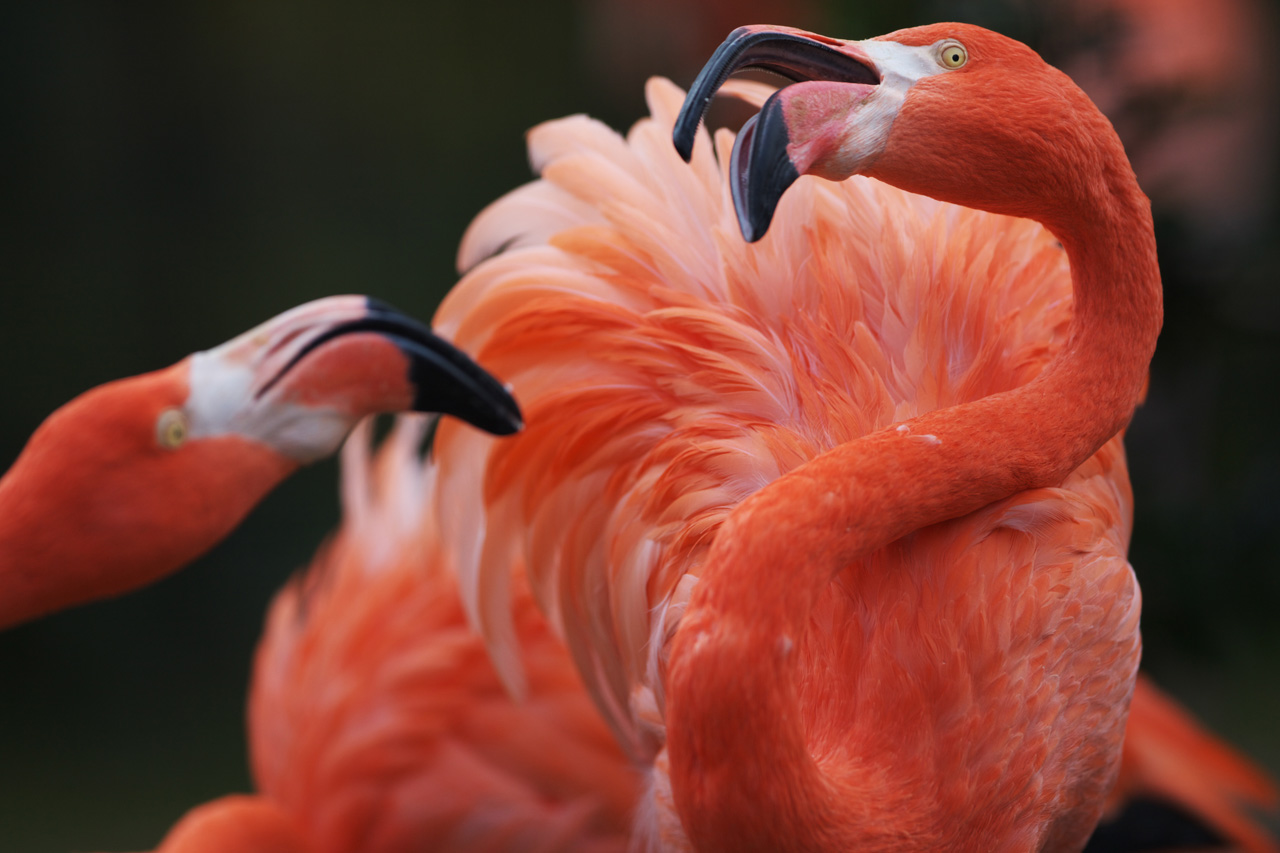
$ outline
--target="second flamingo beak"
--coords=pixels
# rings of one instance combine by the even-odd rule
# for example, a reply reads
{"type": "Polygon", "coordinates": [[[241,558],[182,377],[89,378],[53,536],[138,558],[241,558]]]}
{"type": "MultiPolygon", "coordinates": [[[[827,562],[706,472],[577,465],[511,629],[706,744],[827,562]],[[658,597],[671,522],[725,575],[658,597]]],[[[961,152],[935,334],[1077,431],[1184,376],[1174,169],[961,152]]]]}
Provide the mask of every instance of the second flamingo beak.
{"type": "Polygon", "coordinates": [[[296,462],[308,462],[332,454],[356,422],[369,415],[413,410],[451,415],[496,435],[509,435],[523,427],[520,411],[510,391],[465,354],[421,324],[385,304],[364,296],[339,296],[314,301],[284,313],[218,347],[190,356],[188,375],[189,394],[184,407],[191,438],[231,434],[264,443],[296,462]]]}
{"type": "Polygon", "coordinates": [[[297,340],[288,359],[256,393],[261,397],[279,384],[287,388],[290,397],[306,396],[305,381],[298,381],[298,367],[305,363],[308,380],[323,372],[325,392],[332,395],[335,370],[352,373],[346,382],[371,395],[359,405],[372,409],[385,408],[391,411],[403,409],[452,415],[494,435],[510,435],[524,425],[518,405],[509,391],[470,357],[420,323],[378,300],[357,296],[364,301],[363,310],[349,319],[333,318],[326,324],[313,323],[314,333],[297,340]],[[384,362],[397,356],[404,362],[401,372],[386,368],[384,362]],[[391,377],[398,377],[405,383],[402,399],[396,400],[397,391],[391,377]],[[391,392],[384,402],[375,399],[379,393],[391,392]]]}

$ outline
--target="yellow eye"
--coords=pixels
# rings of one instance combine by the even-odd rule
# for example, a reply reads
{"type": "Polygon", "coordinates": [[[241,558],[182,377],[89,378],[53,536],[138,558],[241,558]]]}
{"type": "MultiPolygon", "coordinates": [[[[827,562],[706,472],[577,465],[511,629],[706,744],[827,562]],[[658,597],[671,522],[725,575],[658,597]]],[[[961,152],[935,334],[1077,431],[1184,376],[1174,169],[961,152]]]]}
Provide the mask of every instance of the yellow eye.
{"type": "Polygon", "coordinates": [[[180,409],[169,409],[160,414],[156,424],[156,438],[159,445],[164,448],[171,449],[176,449],[184,443],[188,435],[188,422],[185,414],[180,409]]]}
{"type": "Polygon", "coordinates": [[[959,68],[966,64],[968,58],[968,54],[966,48],[957,42],[947,42],[941,48],[939,54],[941,63],[948,68],[959,68]]]}

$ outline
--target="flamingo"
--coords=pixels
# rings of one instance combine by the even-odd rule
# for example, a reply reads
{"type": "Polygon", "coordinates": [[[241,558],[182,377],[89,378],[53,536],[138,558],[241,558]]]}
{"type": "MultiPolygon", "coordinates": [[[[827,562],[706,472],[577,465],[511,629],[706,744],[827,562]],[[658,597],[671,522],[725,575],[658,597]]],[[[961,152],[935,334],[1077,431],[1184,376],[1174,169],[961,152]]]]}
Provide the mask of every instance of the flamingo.
{"type": "Polygon", "coordinates": [[[1160,284],[1149,208],[1110,124],[1072,83],[1024,46],[977,28],[946,24],[899,32],[876,42],[836,42],[793,31],[746,27],[732,34],[694,84],[674,137],[685,155],[707,98],[728,73],[743,67],[769,67],[799,82],[772,95],[739,135],[731,164],[735,205],[745,239],[761,239],[783,192],[803,173],[838,181],[859,173],[949,202],[1039,221],[1061,241],[1072,268],[1073,313],[1063,349],[1027,384],[917,416],[836,448],[771,483],[742,504],[718,535],[671,648],[667,709],[673,800],[693,843],[704,849],[897,849],[906,835],[912,849],[1076,850],[1084,846],[1114,783],[1139,650],[1137,586],[1121,551],[1108,551],[1109,499],[1092,494],[1077,508],[1042,490],[1056,487],[1126,425],[1142,393],[1161,318],[1160,284]],[[817,657],[877,687],[878,714],[807,691],[796,648],[823,592],[851,568],[858,581],[840,618],[873,623],[872,634],[817,657]],[[927,562],[939,580],[922,577],[913,554],[897,566],[875,565],[874,552],[902,537],[972,512],[972,531],[927,562]],[[863,589],[887,573],[911,579],[906,587],[890,582],[872,601],[863,589]],[[713,726],[713,702],[753,709],[713,726]],[[1003,533],[1034,532],[1031,553],[1003,533]],[[749,660],[761,661],[747,675],[733,675],[749,660]]]}
{"type": "Polygon", "coordinates": [[[448,412],[500,435],[520,428],[519,410],[507,390],[457,349],[393,308],[360,295],[318,300],[293,309],[216,348],[192,355],[169,368],[97,387],[56,410],[37,430],[0,483],[0,629],[71,605],[116,594],[150,583],[191,561],[227,535],[263,496],[301,465],[332,454],[355,423],[367,414],[406,410],[448,412]]]}
{"type": "Polygon", "coordinates": [[[534,597],[567,645],[598,707],[649,779],[636,829],[649,846],[677,849],[1074,850],[1084,846],[1116,781],[1138,660],[1140,592],[1125,556],[1132,512],[1120,436],[1143,392],[1162,312],[1150,212],[1110,125],[1074,85],[1024,46],[974,26],[944,23],[853,43],[777,26],[738,29],[710,62],[685,103],[669,83],[650,83],[652,120],[638,124],[624,141],[583,116],[541,126],[530,134],[530,158],[542,178],[483,211],[464,239],[459,266],[470,271],[439,309],[436,324],[509,378],[529,412],[530,428],[508,443],[441,428],[438,512],[473,622],[488,639],[496,668],[517,696],[528,690],[509,606],[512,565],[525,565],[534,597]],[[754,65],[798,80],[769,96],[753,90],[760,116],[712,147],[695,129],[710,97],[732,71],[754,65]],[[671,127],[688,169],[668,149],[671,127]]]}
{"type": "Polygon", "coordinates": [[[1125,736],[1118,781],[1107,799],[1106,818],[1086,850],[1153,849],[1158,843],[1171,849],[1208,846],[1216,841],[1231,842],[1232,849],[1260,853],[1280,849],[1276,839],[1249,815],[1246,807],[1275,811],[1277,800],[1276,782],[1203,729],[1191,714],[1140,673],[1135,687],[1125,736]],[[1151,816],[1135,830],[1125,830],[1126,811],[1139,801],[1175,808],[1174,820],[1165,822],[1151,816]],[[1127,832],[1142,833],[1144,845],[1126,841],[1127,832]],[[1182,836],[1197,843],[1174,844],[1173,840],[1182,836]],[[1106,848],[1100,842],[1115,837],[1106,848]]]}

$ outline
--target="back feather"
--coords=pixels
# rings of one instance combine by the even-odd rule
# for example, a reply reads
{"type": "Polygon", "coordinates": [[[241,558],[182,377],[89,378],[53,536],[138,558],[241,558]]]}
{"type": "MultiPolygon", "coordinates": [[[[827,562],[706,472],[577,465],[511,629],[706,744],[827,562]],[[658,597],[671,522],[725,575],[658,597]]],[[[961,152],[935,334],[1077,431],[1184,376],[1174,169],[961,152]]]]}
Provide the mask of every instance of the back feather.
{"type": "Polygon", "coordinates": [[[553,636],[522,586],[515,588],[513,621],[530,687],[523,702],[515,704],[497,679],[480,638],[467,625],[451,567],[441,553],[427,503],[434,498],[434,467],[417,459],[423,423],[402,418],[376,458],[369,455],[367,426],[358,431],[343,450],[345,520],[309,570],[290,583],[273,602],[257,657],[249,709],[252,765],[261,793],[294,817],[318,853],[346,851],[619,851],[624,850],[638,779],[594,710],[559,640],[553,636]]]}

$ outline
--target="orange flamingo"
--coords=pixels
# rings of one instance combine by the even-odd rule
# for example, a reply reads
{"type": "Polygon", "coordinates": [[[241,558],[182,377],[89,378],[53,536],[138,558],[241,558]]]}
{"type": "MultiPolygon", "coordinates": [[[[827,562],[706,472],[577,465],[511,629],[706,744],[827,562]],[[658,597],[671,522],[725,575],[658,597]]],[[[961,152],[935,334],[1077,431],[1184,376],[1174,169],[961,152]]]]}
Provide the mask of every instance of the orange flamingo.
{"type": "Polygon", "coordinates": [[[465,238],[459,260],[471,271],[441,307],[436,323],[511,379],[530,413],[530,429],[503,446],[445,427],[439,437],[442,524],[474,622],[489,639],[497,668],[518,695],[525,689],[507,591],[513,563],[526,564],[534,596],[567,644],[595,700],[636,761],[652,768],[638,829],[651,845],[701,849],[1070,850],[1084,846],[1115,782],[1139,653],[1137,584],[1126,561],[1130,497],[1119,435],[1140,397],[1160,321],[1160,289],[1148,208],[1109,124],[1070,82],[1023,46],[975,27],[937,24],[858,44],[765,26],[736,31],[701,76],[677,125],[680,94],[661,82],[648,89],[655,121],[637,124],[625,142],[582,116],[539,127],[530,136],[531,159],[543,177],[483,212],[465,238]],[[719,137],[720,168],[694,132],[705,104],[730,71],[756,65],[801,80],[771,96],[734,142],[719,137]],[[663,138],[672,125],[692,169],[675,162],[663,138]],[[840,180],[860,171],[886,182],[797,180],[802,173],[840,180]]]}
{"type": "MultiPolygon", "coordinates": [[[[704,849],[901,849],[906,836],[912,849],[1076,850],[1084,847],[1114,783],[1139,650],[1137,586],[1113,536],[1117,505],[1096,480],[1070,499],[1068,477],[1089,458],[1109,469],[1102,446],[1126,425],[1142,392],[1161,317],[1160,283],[1149,209],[1110,124],[1071,82],[1022,45],[973,27],[937,24],[862,43],[834,42],[791,31],[747,27],[732,34],[695,83],[675,136],[685,151],[705,100],[726,74],[745,66],[774,67],[799,82],[771,96],[734,145],[734,197],[743,233],[751,241],[763,236],[782,192],[803,173],[836,180],[862,173],[945,201],[1039,221],[1061,241],[1072,268],[1073,313],[1063,349],[1029,382],[923,414],[845,443],[759,490],[728,519],[710,551],[671,650],[667,707],[673,800],[693,843],[704,849]],[[860,626],[859,636],[814,650],[804,635],[813,613],[860,626]],[[847,697],[809,689],[804,671],[816,665],[845,672],[857,683],[847,697]],[[880,548],[913,533],[920,546],[899,559],[878,560],[880,548]],[[713,702],[751,708],[713,727],[713,702]],[[876,709],[868,713],[857,687],[873,687],[876,709]],[[925,527],[970,514],[945,532],[925,527]],[[826,597],[833,580],[852,589],[826,597]]],[[[968,350],[961,335],[947,354],[949,362],[968,350]]]]}
{"type": "MultiPolygon", "coordinates": [[[[1155,849],[1157,842],[1170,849],[1207,848],[1215,840],[1232,844],[1230,849],[1263,853],[1280,849],[1274,837],[1255,821],[1244,806],[1274,810],[1277,802],[1276,784],[1261,771],[1203,730],[1187,711],[1163,693],[1148,679],[1140,675],[1135,686],[1125,738],[1118,781],[1108,798],[1106,819],[1093,840],[1116,836],[1108,850],[1155,849]],[[1152,816],[1137,831],[1146,837],[1146,845],[1123,846],[1133,832],[1123,826],[1135,801],[1148,801],[1154,806],[1173,807],[1178,820],[1169,828],[1152,816]],[[1186,843],[1174,845],[1173,838],[1185,837],[1186,843]]],[[[1088,851],[1104,848],[1091,842],[1088,851]]]]}
{"type": "Polygon", "coordinates": [[[333,453],[352,426],[368,413],[410,410],[449,412],[501,435],[519,429],[519,412],[509,393],[461,352],[397,311],[360,295],[319,300],[291,310],[217,348],[192,355],[170,368],[98,387],[67,403],[41,425],[0,483],[0,629],[61,608],[142,586],[188,563],[226,536],[262,497],[299,466],[333,453]]]}

